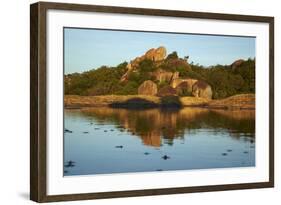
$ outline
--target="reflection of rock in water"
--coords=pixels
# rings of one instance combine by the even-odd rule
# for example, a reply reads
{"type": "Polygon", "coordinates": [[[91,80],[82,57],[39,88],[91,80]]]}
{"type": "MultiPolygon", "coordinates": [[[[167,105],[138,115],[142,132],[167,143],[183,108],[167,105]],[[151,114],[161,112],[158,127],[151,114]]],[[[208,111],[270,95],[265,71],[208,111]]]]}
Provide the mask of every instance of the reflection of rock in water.
{"type": "Polygon", "coordinates": [[[239,138],[241,133],[248,134],[250,138],[254,137],[255,125],[255,111],[251,110],[236,111],[220,110],[212,110],[201,108],[184,108],[179,110],[161,109],[132,110],[103,107],[104,108],[86,108],[82,109],[83,115],[92,116],[97,120],[102,122],[115,124],[117,129],[122,132],[126,131],[141,138],[143,143],[143,144],[156,147],[160,147],[164,143],[172,145],[175,138],[183,138],[186,131],[191,129],[195,131],[201,128],[214,128],[220,132],[222,128],[228,130],[232,137],[239,138]]]}
{"type": "Polygon", "coordinates": [[[155,130],[145,133],[139,133],[139,134],[141,137],[143,144],[153,146],[160,147],[161,145],[161,132],[157,130],[155,130]]]}
{"type": "Polygon", "coordinates": [[[211,111],[214,112],[224,116],[231,119],[240,120],[251,119],[255,119],[255,111],[253,110],[242,110],[244,111],[238,110],[223,110],[215,109],[211,111]]]}

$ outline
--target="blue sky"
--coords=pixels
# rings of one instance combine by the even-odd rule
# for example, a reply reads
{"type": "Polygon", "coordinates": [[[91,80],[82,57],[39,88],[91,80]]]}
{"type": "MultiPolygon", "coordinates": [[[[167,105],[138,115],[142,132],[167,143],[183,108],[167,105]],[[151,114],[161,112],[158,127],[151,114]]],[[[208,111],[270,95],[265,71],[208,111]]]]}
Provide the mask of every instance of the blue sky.
{"type": "Polygon", "coordinates": [[[218,36],[208,35],[176,34],[144,32],[120,31],[88,29],[64,28],[64,47],[65,73],[67,74],[77,72],[82,72],[97,68],[103,65],[111,66],[115,66],[125,61],[128,62],[138,56],[142,55],[151,48],[156,48],[160,46],[166,47],[168,54],[176,50],[178,54],[181,58],[189,54],[189,62],[193,62],[196,64],[207,66],[219,64],[230,64],[234,61],[241,58],[244,59],[255,57],[255,37],[249,37],[218,36]]]}

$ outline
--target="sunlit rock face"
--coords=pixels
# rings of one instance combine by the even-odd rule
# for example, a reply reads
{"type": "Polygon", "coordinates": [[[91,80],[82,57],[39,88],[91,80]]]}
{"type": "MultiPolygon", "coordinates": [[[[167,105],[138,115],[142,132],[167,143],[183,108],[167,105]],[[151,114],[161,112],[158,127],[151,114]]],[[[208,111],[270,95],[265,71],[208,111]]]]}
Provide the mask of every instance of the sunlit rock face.
{"type": "Polygon", "coordinates": [[[162,46],[155,49],[156,48],[153,48],[149,49],[145,54],[139,57],[137,57],[129,63],[128,63],[127,67],[127,71],[121,78],[121,82],[128,80],[129,73],[136,69],[139,65],[140,62],[146,59],[151,60],[154,62],[158,62],[164,60],[166,56],[167,52],[165,47],[162,46]]]}
{"type": "Polygon", "coordinates": [[[212,99],[212,90],[210,85],[203,81],[198,80],[193,86],[192,89],[192,94],[194,97],[198,97],[212,99]]]}
{"type": "MultiPolygon", "coordinates": [[[[141,56],[137,57],[133,60],[127,65],[127,72],[121,77],[120,82],[127,82],[129,78],[129,75],[135,72],[137,73],[142,61],[146,59],[152,61],[154,66],[156,66],[156,70],[152,72],[148,72],[148,79],[153,79],[153,81],[149,80],[144,81],[138,88],[138,95],[150,95],[154,96],[156,95],[160,97],[165,96],[172,95],[187,96],[191,96],[212,99],[212,89],[210,85],[205,82],[190,78],[184,78],[180,77],[179,72],[173,72],[168,70],[170,69],[165,69],[165,66],[168,67],[176,65],[183,66],[188,69],[192,69],[191,68],[187,61],[182,59],[170,59],[166,58],[167,52],[165,47],[161,46],[159,48],[153,48],[149,49],[146,53],[141,56]],[[163,87],[159,90],[157,87],[157,83],[159,86],[162,82],[167,85],[163,88],[163,87]]],[[[238,60],[234,65],[243,63],[238,60]]]]}
{"type": "Polygon", "coordinates": [[[182,79],[178,78],[180,79],[176,79],[171,82],[171,86],[176,89],[178,95],[188,95],[196,97],[206,98],[208,99],[212,99],[212,90],[211,86],[204,81],[195,79],[182,79]]]}
{"type": "Polygon", "coordinates": [[[144,56],[145,59],[149,59],[155,62],[158,61],[164,60],[166,56],[167,52],[165,47],[162,46],[156,49],[153,48],[147,51],[144,56]]]}
{"type": "Polygon", "coordinates": [[[180,84],[185,82],[185,84],[188,88],[192,89],[192,87],[197,81],[197,79],[185,78],[177,78],[173,79],[170,85],[174,88],[177,88],[180,84]]]}
{"type": "Polygon", "coordinates": [[[146,80],[148,81],[144,81],[139,87],[138,90],[138,94],[141,95],[156,95],[157,93],[157,85],[152,81],[150,80],[146,80]]]}
{"type": "Polygon", "coordinates": [[[231,64],[231,68],[234,69],[235,69],[240,66],[244,61],[245,63],[245,60],[241,59],[239,59],[235,61],[231,64]]]}
{"type": "Polygon", "coordinates": [[[170,82],[174,74],[175,73],[171,72],[165,71],[161,69],[157,69],[156,71],[152,73],[152,76],[154,76],[156,81],[161,82],[170,82]]]}
{"type": "Polygon", "coordinates": [[[153,76],[157,82],[158,81],[159,83],[163,82],[167,82],[169,84],[174,80],[179,78],[179,72],[174,72],[166,71],[161,69],[157,69],[157,70],[151,73],[151,76],[153,76]]]}

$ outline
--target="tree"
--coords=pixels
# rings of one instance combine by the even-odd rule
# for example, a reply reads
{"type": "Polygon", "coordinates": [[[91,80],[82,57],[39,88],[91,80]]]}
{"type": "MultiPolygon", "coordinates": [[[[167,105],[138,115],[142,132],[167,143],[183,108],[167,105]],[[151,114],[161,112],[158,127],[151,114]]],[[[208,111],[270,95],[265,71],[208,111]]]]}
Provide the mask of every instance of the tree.
{"type": "Polygon", "coordinates": [[[168,60],[171,59],[178,59],[178,55],[176,51],[174,51],[168,55],[166,59],[168,60]]]}
{"type": "MultiPolygon", "coordinates": [[[[139,67],[129,74],[127,82],[120,82],[121,77],[127,72],[127,62],[123,62],[115,67],[110,67],[104,66],[81,73],[76,73],[64,75],[64,90],[65,94],[74,95],[102,95],[117,94],[122,95],[137,94],[137,90],[140,84],[147,80],[151,80],[158,84],[159,89],[169,84],[162,84],[156,81],[152,74],[155,70],[160,69],[171,72],[179,72],[179,76],[182,78],[192,78],[205,81],[212,87],[213,95],[215,99],[223,98],[238,94],[247,93],[255,93],[255,59],[249,59],[245,61],[240,65],[233,69],[228,65],[216,65],[207,67],[197,64],[193,64],[189,65],[185,60],[178,57],[177,52],[172,52],[161,64],[151,61],[153,60],[145,59],[139,63],[139,67]]],[[[182,95],[190,95],[184,89],[182,95]]],[[[188,60],[188,55],[184,57],[188,60]]]]}

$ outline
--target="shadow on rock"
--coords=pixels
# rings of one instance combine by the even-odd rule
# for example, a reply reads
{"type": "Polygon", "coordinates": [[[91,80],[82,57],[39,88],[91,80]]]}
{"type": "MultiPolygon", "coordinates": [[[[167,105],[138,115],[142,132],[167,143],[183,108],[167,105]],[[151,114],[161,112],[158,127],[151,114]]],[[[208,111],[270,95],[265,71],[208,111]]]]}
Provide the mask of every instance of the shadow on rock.
{"type": "Polygon", "coordinates": [[[159,106],[157,103],[144,99],[140,98],[133,98],[123,102],[116,102],[109,105],[109,107],[114,108],[120,108],[137,109],[144,109],[155,108],[159,106]]]}

